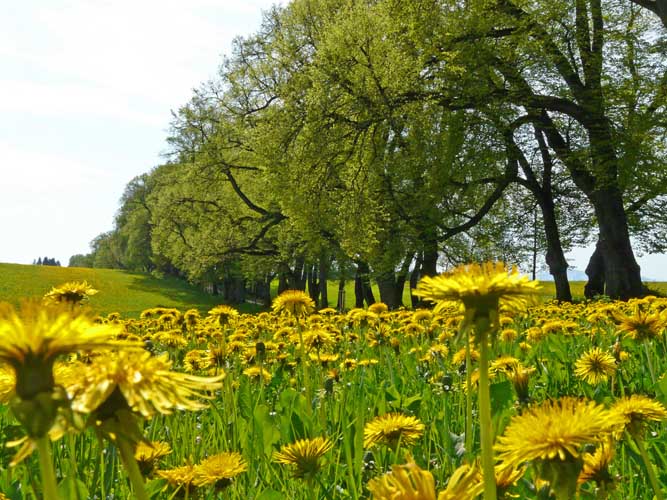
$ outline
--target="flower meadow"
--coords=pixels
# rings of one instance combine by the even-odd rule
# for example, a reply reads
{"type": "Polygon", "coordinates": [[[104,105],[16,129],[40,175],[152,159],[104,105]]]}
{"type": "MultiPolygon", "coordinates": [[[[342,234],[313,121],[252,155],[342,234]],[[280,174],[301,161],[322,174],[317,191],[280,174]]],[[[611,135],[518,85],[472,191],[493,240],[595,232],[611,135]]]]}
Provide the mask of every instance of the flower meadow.
{"type": "Polygon", "coordinates": [[[342,312],[329,308],[317,310],[306,292],[288,290],[275,299],[272,311],[249,316],[223,304],[205,314],[159,307],[145,310],[138,319],[126,319],[115,313],[102,318],[84,304],[97,291],[86,283],[67,283],[49,292],[43,302],[0,307],[0,431],[5,445],[0,452],[0,499],[295,499],[610,499],[664,499],[667,486],[667,377],[667,299],[650,296],[625,302],[538,303],[534,297],[539,285],[498,263],[465,266],[420,282],[416,292],[434,308],[389,310],[382,303],[342,312]]]}

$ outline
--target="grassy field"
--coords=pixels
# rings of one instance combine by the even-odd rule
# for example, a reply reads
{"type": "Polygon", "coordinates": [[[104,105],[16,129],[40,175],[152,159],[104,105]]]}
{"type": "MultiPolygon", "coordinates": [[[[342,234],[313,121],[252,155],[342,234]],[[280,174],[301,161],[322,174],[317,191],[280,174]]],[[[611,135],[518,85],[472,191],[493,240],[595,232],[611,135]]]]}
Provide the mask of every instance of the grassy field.
{"type": "MultiPolygon", "coordinates": [[[[97,312],[105,315],[112,312],[119,312],[124,317],[137,317],[142,310],[158,306],[172,307],[184,310],[195,308],[205,312],[221,302],[220,297],[213,296],[179,279],[166,277],[161,279],[148,274],[136,273],[107,269],[73,268],[11,264],[0,264],[0,300],[17,304],[21,298],[37,298],[42,296],[54,286],[70,281],[86,281],[100,292],[90,299],[90,306],[97,312]]],[[[249,303],[243,312],[252,312],[258,308],[249,303]]]]}

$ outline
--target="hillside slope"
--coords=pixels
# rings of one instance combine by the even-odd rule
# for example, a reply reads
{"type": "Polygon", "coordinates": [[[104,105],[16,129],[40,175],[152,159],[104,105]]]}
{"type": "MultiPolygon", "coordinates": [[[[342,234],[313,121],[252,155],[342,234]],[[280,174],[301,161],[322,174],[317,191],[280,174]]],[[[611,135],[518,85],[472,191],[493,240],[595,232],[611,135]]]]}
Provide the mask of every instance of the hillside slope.
{"type": "Polygon", "coordinates": [[[5,301],[17,305],[22,298],[40,298],[53,287],[68,281],[80,281],[85,280],[100,292],[91,298],[89,304],[97,313],[105,315],[112,312],[120,312],[124,318],[137,317],[143,309],[159,306],[174,307],[182,310],[196,308],[203,312],[220,303],[220,297],[209,295],[181,280],[169,277],[160,279],[149,274],[133,273],[117,270],[25,265],[0,263],[0,301],[5,301]]]}

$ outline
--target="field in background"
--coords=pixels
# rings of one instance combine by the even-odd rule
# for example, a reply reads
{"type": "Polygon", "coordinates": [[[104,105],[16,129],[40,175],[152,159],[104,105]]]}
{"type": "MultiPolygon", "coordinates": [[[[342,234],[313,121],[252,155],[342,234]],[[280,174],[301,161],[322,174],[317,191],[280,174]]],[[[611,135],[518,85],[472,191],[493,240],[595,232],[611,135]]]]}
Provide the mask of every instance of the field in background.
{"type": "MultiPolygon", "coordinates": [[[[204,313],[221,302],[221,297],[208,294],[181,280],[169,277],[157,278],[149,274],[133,273],[117,270],[105,269],[73,268],[11,264],[0,264],[0,301],[6,301],[17,305],[21,298],[40,298],[53,287],[68,281],[86,281],[100,292],[91,298],[89,304],[97,313],[105,315],[112,312],[119,312],[124,317],[138,317],[142,310],[158,306],[173,307],[184,311],[193,307],[204,313]]],[[[244,312],[255,312],[259,308],[251,303],[240,309],[244,312]]]]}
{"type": "MultiPolygon", "coordinates": [[[[97,313],[105,315],[112,312],[119,312],[125,318],[138,317],[142,310],[157,306],[174,307],[183,311],[193,307],[205,313],[214,306],[221,303],[221,297],[210,295],[181,280],[169,277],[159,278],[143,273],[132,273],[120,270],[40,266],[0,263],[0,301],[6,301],[17,305],[21,298],[40,298],[53,287],[68,281],[85,280],[101,292],[91,298],[90,305],[97,313]]],[[[345,303],[347,309],[355,307],[354,280],[348,280],[345,289],[345,303]]],[[[328,284],[329,306],[336,307],[338,294],[338,282],[331,280],[328,284]]],[[[555,296],[554,282],[542,282],[543,290],[542,295],[545,301],[555,296]]],[[[572,282],[571,286],[575,300],[583,298],[584,282],[572,282]]],[[[667,295],[667,282],[650,282],[647,286],[667,295]]],[[[245,304],[237,308],[243,312],[257,312],[261,308],[253,304],[245,304]]],[[[402,301],[407,307],[411,304],[408,286],[406,285],[402,301]]],[[[373,284],[373,290],[376,300],[381,300],[377,286],[373,284]]],[[[270,289],[273,297],[277,292],[277,280],[270,289]]]]}

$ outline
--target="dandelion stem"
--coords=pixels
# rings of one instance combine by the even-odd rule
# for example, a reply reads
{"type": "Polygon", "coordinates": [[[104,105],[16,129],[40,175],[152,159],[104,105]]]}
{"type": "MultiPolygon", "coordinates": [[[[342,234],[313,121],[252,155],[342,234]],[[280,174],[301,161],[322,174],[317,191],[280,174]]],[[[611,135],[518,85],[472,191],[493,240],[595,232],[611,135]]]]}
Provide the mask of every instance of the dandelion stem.
{"type": "Polygon", "coordinates": [[[490,393],[488,373],[489,359],[489,348],[488,337],[489,329],[482,327],[478,333],[480,341],[480,348],[479,369],[480,373],[478,393],[479,397],[480,424],[481,438],[482,465],[484,488],[484,500],[497,500],[496,488],[495,475],[493,452],[493,433],[491,415],[490,393]]]}
{"type": "Polygon", "coordinates": [[[472,430],[472,365],[470,345],[467,332],[465,332],[466,350],[466,406],[465,429],[465,452],[468,457],[472,457],[472,437],[473,439],[472,430]]]}
{"type": "Polygon", "coordinates": [[[655,498],[658,500],[664,500],[664,497],[658,481],[654,467],[647,452],[642,439],[640,438],[635,438],[634,441],[639,451],[643,461],[649,477],[649,480],[651,484],[655,494],[655,498]]]}
{"type": "Polygon", "coordinates": [[[647,364],[651,378],[652,384],[655,385],[656,381],[655,374],[648,346],[648,342],[646,341],[642,344],[644,344],[644,348],[647,359],[647,364]]]}
{"type": "Polygon", "coordinates": [[[44,435],[36,440],[39,457],[40,472],[42,480],[43,494],[45,500],[58,500],[57,486],[55,474],[52,461],[50,441],[48,435],[44,435]]]}
{"type": "Polygon", "coordinates": [[[139,500],[150,500],[144,488],[144,480],[134,456],[134,452],[129,441],[121,437],[119,437],[117,441],[117,445],[119,449],[122,462],[125,469],[128,474],[135,496],[139,500]]]}

